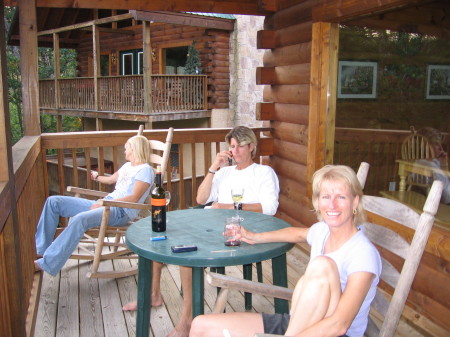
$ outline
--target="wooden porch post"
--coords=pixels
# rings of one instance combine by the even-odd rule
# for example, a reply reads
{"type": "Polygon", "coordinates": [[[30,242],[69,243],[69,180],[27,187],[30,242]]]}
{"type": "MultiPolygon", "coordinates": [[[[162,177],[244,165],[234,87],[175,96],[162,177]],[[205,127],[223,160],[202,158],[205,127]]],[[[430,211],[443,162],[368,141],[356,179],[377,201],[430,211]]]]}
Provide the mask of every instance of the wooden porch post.
{"type": "Polygon", "coordinates": [[[38,60],[37,51],[38,51],[37,36],[36,0],[24,0],[19,2],[20,41],[21,59],[20,66],[21,70],[22,92],[24,131],[25,135],[29,136],[34,135],[40,135],[39,100],[38,64],[38,60]]]}
{"type": "Polygon", "coordinates": [[[98,27],[95,23],[92,25],[93,53],[93,69],[94,85],[94,89],[95,107],[96,111],[99,111],[100,107],[100,102],[98,78],[100,75],[100,49],[99,34],[98,27]]]}
{"type": "Polygon", "coordinates": [[[145,123],[152,129],[151,115],[150,115],[153,110],[152,87],[152,60],[151,53],[152,55],[150,21],[143,21],[143,64],[144,98],[144,112],[147,116],[149,121],[145,123]]]}
{"type": "MultiPolygon", "coordinates": [[[[53,47],[54,63],[54,83],[55,93],[54,91],[55,107],[58,112],[59,111],[60,105],[60,48],[59,37],[58,33],[53,33],[53,43],[54,49],[53,47]]],[[[57,130],[58,132],[62,132],[62,116],[58,114],[57,117],[58,117],[57,130]]]]}
{"type": "Polygon", "coordinates": [[[308,195],[312,195],[312,176],[315,171],[325,165],[333,163],[335,124],[336,102],[337,68],[339,35],[338,24],[318,22],[313,24],[312,37],[311,68],[310,113],[309,112],[308,156],[307,174],[308,184],[308,195]]]}
{"type": "MultiPolygon", "coordinates": [[[[24,291],[24,282],[22,270],[23,266],[21,256],[21,244],[16,203],[14,167],[13,167],[10,118],[8,94],[6,46],[5,37],[4,6],[2,0],[0,0],[0,65],[1,69],[0,88],[0,108],[3,112],[0,116],[0,183],[1,189],[5,196],[4,200],[8,203],[7,207],[3,207],[0,216],[0,302],[2,313],[0,317],[0,336],[25,336],[26,332],[25,325],[28,300],[24,291]],[[11,211],[6,213],[5,208],[11,211]]],[[[29,116],[27,115],[25,132],[31,132],[29,116]]],[[[31,111],[24,101],[24,107],[31,111]]],[[[25,61],[23,56],[21,64],[25,61]]]]}

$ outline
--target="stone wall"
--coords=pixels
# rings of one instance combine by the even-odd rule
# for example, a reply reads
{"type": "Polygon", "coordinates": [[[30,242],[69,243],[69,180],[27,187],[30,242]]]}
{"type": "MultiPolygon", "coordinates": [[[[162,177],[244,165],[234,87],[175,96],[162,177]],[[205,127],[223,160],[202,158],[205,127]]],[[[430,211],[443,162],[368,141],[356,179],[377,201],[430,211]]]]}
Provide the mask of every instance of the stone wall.
{"type": "Polygon", "coordinates": [[[263,66],[263,58],[264,50],[256,50],[256,38],[257,32],[263,28],[264,17],[241,15],[236,15],[235,29],[230,40],[230,73],[231,77],[230,88],[230,115],[226,126],[231,127],[239,125],[254,126],[262,126],[262,122],[256,120],[255,115],[256,103],[262,101],[263,89],[263,85],[256,85],[256,67],[263,66]]]}

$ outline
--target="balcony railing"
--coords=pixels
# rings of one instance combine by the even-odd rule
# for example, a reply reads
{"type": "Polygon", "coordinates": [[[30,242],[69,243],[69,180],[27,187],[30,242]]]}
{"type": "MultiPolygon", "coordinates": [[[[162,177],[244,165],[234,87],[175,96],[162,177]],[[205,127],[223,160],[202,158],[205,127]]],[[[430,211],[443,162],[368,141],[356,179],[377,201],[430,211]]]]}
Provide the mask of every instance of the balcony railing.
{"type": "MultiPolygon", "coordinates": [[[[39,84],[40,98],[40,109],[57,109],[80,110],[114,112],[129,112],[139,114],[144,114],[145,95],[143,77],[142,75],[133,75],[131,76],[115,76],[98,78],[98,98],[96,104],[95,95],[95,83],[94,78],[77,78],[53,80],[41,80],[39,84]],[[57,92],[55,88],[60,88],[57,92]]],[[[149,96],[150,113],[184,111],[207,110],[207,76],[203,75],[153,75],[151,79],[151,101],[149,96]]]]}

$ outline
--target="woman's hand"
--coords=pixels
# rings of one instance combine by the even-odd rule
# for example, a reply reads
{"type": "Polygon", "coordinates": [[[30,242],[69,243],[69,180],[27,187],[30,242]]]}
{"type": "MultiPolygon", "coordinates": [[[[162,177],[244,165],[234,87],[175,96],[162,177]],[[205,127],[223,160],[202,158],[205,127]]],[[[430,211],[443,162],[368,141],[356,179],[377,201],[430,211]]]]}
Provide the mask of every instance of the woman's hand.
{"type": "Polygon", "coordinates": [[[99,208],[104,206],[99,205],[101,204],[96,203],[94,204],[90,207],[90,210],[93,210],[99,208]]]}
{"type": "Polygon", "coordinates": [[[90,174],[91,180],[92,180],[96,181],[99,175],[100,174],[96,171],[92,170],[90,174]]]}
{"type": "Polygon", "coordinates": [[[255,235],[255,233],[251,231],[246,229],[245,227],[241,226],[240,228],[240,232],[236,234],[236,240],[241,240],[239,241],[245,242],[249,244],[254,244],[259,243],[251,238],[255,235]]]}

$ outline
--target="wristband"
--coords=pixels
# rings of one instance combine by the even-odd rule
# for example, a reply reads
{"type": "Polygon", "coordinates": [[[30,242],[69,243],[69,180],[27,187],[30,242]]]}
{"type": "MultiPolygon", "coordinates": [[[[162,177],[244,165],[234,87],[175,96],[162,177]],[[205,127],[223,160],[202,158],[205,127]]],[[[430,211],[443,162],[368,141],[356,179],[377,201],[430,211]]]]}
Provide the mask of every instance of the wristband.
{"type": "Polygon", "coordinates": [[[214,174],[218,171],[216,171],[209,169],[208,168],[208,172],[212,174],[214,174]]]}

